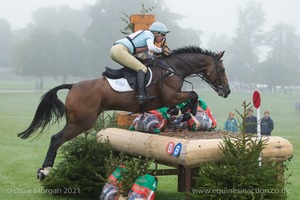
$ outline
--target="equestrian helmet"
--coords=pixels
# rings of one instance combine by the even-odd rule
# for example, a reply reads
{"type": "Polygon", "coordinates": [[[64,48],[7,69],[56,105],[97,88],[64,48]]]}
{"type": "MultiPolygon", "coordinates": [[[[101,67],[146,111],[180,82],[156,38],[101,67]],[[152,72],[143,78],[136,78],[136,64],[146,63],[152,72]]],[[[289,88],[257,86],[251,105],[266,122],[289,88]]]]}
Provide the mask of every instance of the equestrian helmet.
{"type": "Polygon", "coordinates": [[[160,22],[154,22],[149,28],[149,30],[153,32],[157,32],[161,33],[166,34],[170,32],[164,24],[160,22]]]}

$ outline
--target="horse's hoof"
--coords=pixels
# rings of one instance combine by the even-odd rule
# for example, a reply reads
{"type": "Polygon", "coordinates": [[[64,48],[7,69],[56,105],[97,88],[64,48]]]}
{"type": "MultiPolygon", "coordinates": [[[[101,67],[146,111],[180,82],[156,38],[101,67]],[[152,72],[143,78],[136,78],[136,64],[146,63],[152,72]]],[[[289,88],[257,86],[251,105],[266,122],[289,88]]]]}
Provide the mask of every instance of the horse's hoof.
{"type": "Polygon", "coordinates": [[[42,172],[43,168],[39,168],[37,171],[37,179],[40,181],[44,180],[46,176],[44,176],[46,175],[42,172]]]}
{"type": "Polygon", "coordinates": [[[46,177],[50,171],[51,169],[51,167],[48,167],[44,168],[39,168],[37,171],[37,179],[41,181],[43,181],[46,177]]]}

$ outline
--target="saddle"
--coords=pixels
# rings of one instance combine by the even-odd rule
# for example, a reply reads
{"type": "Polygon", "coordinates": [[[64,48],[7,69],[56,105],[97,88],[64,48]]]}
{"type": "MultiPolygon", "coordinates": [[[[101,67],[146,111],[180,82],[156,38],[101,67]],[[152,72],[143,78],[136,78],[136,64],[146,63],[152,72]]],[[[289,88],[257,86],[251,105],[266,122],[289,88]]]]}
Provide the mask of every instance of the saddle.
{"type": "MultiPolygon", "coordinates": [[[[131,69],[126,67],[119,69],[114,69],[107,67],[105,67],[106,69],[102,74],[105,78],[114,80],[125,79],[128,83],[131,89],[136,90],[137,88],[137,72],[131,69]]],[[[147,72],[145,78],[145,84],[146,86],[150,85],[152,78],[152,72],[150,68],[151,65],[152,67],[155,63],[153,59],[146,59],[148,60],[142,62],[144,63],[147,68],[147,72]]]]}

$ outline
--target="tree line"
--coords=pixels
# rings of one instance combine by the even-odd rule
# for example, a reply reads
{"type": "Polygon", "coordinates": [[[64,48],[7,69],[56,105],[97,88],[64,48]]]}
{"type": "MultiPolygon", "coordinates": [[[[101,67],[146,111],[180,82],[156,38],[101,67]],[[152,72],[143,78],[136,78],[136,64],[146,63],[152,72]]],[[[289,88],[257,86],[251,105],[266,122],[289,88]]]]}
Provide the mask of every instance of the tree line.
{"type": "MultiPolygon", "coordinates": [[[[120,30],[128,24],[124,24],[124,12],[128,15],[140,13],[142,4],[138,4],[132,0],[125,3],[121,0],[104,0],[96,2],[93,6],[84,6],[79,10],[74,10],[67,6],[61,6],[41,8],[33,12],[33,22],[23,29],[12,31],[9,23],[4,19],[0,19],[0,67],[12,67],[17,74],[28,76],[41,77],[46,76],[62,77],[65,82],[69,76],[88,78],[100,76],[105,66],[119,67],[109,59],[109,51],[114,42],[124,36],[120,30]]],[[[260,2],[250,1],[239,8],[237,15],[238,19],[234,37],[229,38],[224,34],[212,35],[206,47],[216,51],[227,50],[224,59],[225,66],[230,81],[266,84],[270,86],[284,86],[299,85],[298,78],[300,74],[300,37],[294,25],[281,22],[273,26],[271,30],[264,31],[266,22],[264,12],[260,2]]],[[[206,30],[180,28],[177,22],[185,16],[171,12],[166,6],[164,1],[151,0],[139,2],[151,9],[151,14],[155,15],[157,21],[164,22],[171,31],[167,38],[170,47],[175,48],[190,45],[201,45],[201,36],[206,30]]]]}

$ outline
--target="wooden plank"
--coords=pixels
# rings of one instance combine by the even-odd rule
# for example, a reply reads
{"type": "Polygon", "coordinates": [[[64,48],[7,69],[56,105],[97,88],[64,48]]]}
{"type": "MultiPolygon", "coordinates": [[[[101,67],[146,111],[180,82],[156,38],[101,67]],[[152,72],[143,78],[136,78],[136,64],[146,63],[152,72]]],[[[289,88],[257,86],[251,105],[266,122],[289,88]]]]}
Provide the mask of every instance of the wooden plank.
{"type": "Polygon", "coordinates": [[[147,14],[134,14],[130,16],[130,22],[133,24],[134,32],[140,30],[145,30],[149,29],[150,25],[154,22],[155,22],[155,15],[147,14]]]}
{"type": "Polygon", "coordinates": [[[155,15],[149,14],[134,14],[130,16],[130,22],[134,24],[136,23],[140,23],[151,24],[154,22],[155,22],[155,15]]]}
{"type": "Polygon", "coordinates": [[[151,24],[152,23],[135,23],[134,26],[134,32],[140,30],[148,30],[151,24]]]}
{"type": "Polygon", "coordinates": [[[177,175],[179,174],[179,170],[177,169],[158,169],[156,170],[151,170],[150,174],[156,176],[171,175],[177,175]]]}

